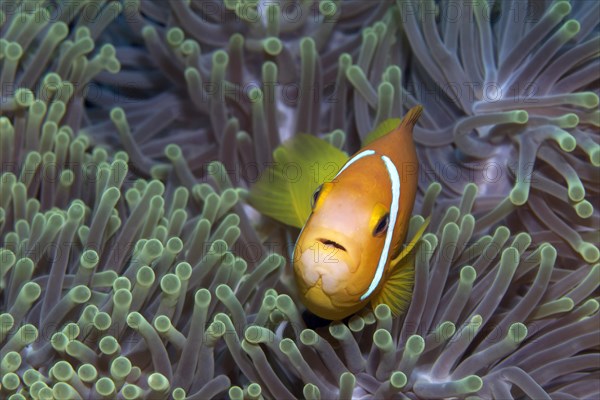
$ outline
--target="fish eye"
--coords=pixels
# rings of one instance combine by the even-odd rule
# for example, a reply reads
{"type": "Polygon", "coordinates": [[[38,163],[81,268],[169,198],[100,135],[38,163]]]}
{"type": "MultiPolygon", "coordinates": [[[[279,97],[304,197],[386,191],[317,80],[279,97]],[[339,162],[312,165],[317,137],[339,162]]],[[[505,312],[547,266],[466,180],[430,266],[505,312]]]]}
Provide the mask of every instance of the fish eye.
{"type": "Polygon", "coordinates": [[[373,236],[379,236],[383,234],[387,231],[389,222],[389,213],[386,213],[379,221],[373,232],[373,236]]]}
{"type": "Polygon", "coordinates": [[[322,188],[322,185],[321,185],[317,187],[317,188],[314,192],[311,199],[311,208],[314,208],[315,205],[319,196],[320,192],[322,188]]]}

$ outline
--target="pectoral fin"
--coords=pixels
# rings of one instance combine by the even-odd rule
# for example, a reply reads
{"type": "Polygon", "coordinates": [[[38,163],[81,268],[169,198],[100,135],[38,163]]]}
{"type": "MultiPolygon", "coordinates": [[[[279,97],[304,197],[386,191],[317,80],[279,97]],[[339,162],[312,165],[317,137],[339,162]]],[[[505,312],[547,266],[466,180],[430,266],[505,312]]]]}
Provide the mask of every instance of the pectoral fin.
{"type": "Polygon", "coordinates": [[[311,212],[310,198],[318,186],[327,181],[331,180],[348,159],[347,154],[331,145],[326,141],[312,135],[304,134],[297,134],[296,136],[276,148],[273,154],[274,164],[264,171],[258,181],[251,188],[248,203],[261,213],[285,224],[299,228],[304,225],[311,212]]]}

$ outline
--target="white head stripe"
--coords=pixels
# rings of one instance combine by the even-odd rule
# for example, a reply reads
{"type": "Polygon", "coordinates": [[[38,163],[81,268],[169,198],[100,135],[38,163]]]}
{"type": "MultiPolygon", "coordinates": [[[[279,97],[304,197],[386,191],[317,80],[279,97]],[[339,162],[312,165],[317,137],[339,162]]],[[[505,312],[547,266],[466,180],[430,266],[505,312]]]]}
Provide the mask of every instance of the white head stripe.
{"type": "Polygon", "coordinates": [[[385,265],[387,261],[389,251],[399,208],[400,188],[400,178],[397,169],[393,163],[386,155],[380,157],[385,165],[389,175],[391,183],[392,198],[390,210],[388,229],[386,235],[384,244],[373,280],[365,293],[359,298],[363,301],[366,298],[375,290],[382,278],[385,265]]]}
{"type": "Polygon", "coordinates": [[[364,157],[375,154],[375,151],[371,150],[366,150],[362,152],[357,154],[346,163],[343,167],[336,175],[334,179],[342,173],[345,169],[358,160],[364,157]]]}

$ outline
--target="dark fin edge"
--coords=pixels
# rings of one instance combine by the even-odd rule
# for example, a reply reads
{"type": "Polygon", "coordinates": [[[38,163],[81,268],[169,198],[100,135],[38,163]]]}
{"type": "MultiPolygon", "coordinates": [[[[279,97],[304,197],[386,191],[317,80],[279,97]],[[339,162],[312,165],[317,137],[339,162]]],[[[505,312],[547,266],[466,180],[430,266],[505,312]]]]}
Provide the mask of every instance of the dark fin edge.
{"type": "Polygon", "coordinates": [[[423,105],[417,105],[409,110],[406,115],[402,119],[398,128],[407,128],[412,131],[413,127],[415,126],[423,111],[423,105]]]}

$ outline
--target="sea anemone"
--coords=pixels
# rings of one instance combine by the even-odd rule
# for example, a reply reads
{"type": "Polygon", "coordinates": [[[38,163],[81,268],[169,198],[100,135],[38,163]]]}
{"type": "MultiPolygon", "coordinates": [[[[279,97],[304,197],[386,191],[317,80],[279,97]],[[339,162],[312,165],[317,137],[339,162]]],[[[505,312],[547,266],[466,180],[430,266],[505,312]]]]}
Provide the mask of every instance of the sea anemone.
{"type": "Polygon", "coordinates": [[[598,110],[598,5],[593,2],[437,2],[289,1],[270,4],[249,0],[155,2],[134,0],[65,2],[49,1],[3,1],[0,16],[1,109],[0,129],[0,397],[11,399],[117,398],[230,399],[281,398],[595,398],[599,397],[598,228],[599,115],[598,110]],[[426,111],[415,131],[422,167],[420,190],[408,237],[431,215],[433,220],[415,251],[415,283],[408,313],[394,319],[385,305],[363,310],[347,320],[314,325],[296,299],[288,257],[297,233],[251,212],[245,201],[250,185],[271,162],[274,148],[296,133],[314,134],[352,154],[372,128],[420,102],[426,111]]]}
{"type": "MultiPolygon", "coordinates": [[[[442,197],[457,198],[466,182],[477,182],[482,196],[476,202],[477,214],[481,216],[476,230],[481,232],[508,217],[513,225],[529,232],[536,243],[548,241],[558,248],[560,255],[576,262],[577,257],[593,264],[599,260],[597,229],[600,216],[596,207],[600,161],[598,97],[598,75],[592,72],[598,68],[599,25],[597,19],[598,6],[585,2],[554,2],[546,7],[540,2],[493,2],[479,1],[472,4],[427,1],[419,3],[398,1],[394,22],[411,53],[410,59],[399,66],[410,75],[404,81],[405,102],[410,106],[416,102],[425,104],[426,114],[421,125],[415,129],[415,140],[420,143],[424,185],[435,180],[442,184],[442,197]]],[[[406,48],[398,45],[393,50],[399,59],[406,48]]]]}

